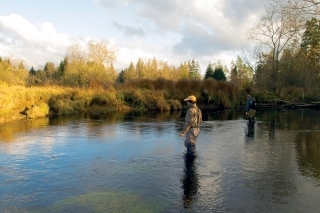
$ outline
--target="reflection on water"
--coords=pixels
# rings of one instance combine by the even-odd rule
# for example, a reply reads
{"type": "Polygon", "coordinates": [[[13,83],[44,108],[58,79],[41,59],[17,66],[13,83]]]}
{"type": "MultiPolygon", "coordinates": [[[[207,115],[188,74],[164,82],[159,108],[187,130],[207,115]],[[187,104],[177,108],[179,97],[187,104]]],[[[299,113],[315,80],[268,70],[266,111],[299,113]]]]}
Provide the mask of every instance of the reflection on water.
{"type": "Polygon", "coordinates": [[[247,137],[254,137],[254,130],[255,124],[249,124],[251,125],[247,125],[246,132],[245,133],[247,137]]]}
{"type": "Polygon", "coordinates": [[[184,208],[188,209],[192,209],[193,204],[193,200],[196,199],[197,195],[198,189],[200,186],[199,179],[199,175],[197,171],[197,166],[195,163],[195,157],[191,156],[186,153],[184,156],[184,177],[182,181],[182,186],[184,194],[183,197],[183,204],[184,208]]]}
{"type": "Polygon", "coordinates": [[[228,110],[216,112],[203,112],[203,122],[197,144],[197,156],[194,160],[185,156],[186,152],[183,141],[177,136],[184,124],[185,111],[169,112],[145,112],[113,113],[105,115],[85,115],[51,119],[43,119],[22,121],[0,124],[0,212],[170,212],[316,212],[320,207],[318,200],[320,192],[320,111],[303,109],[299,110],[277,110],[265,109],[257,112],[255,125],[247,126],[243,110],[228,110]]]}
{"type": "Polygon", "coordinates": [[[300,172],[304,175],[304,176],[309,177],[314,181],[317,186],[320,186],[320,131],[318,132],[301,132],[297,134],[295,142],[296,144],[297,160],[299,167],[300,172]]]}
{"type": "Polygon", "coordinates": [[[128,212],[160,212],[162,211],[161,207],[154,202],[143,198],[136,194],[113,192],[104,191],[106,192],[90,192],[84,195],[69,198],[59,201],[52,206],[40,210],[36,210],[33,212],[41,213],[54,212],[58,213],[65,212],[128,212]],[[100,205],[102,204],[109,204],[107,205],[100,205]]]}

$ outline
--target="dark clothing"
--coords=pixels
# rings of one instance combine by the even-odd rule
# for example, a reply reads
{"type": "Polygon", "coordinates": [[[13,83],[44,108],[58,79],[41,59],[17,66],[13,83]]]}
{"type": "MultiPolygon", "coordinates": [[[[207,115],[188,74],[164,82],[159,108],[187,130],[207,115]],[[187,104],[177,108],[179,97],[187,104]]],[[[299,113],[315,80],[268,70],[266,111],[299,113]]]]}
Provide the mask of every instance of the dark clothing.
{"type": "Polygon", "coordinates": [[[253,101],[254,100],[250,97],[251,98],[247,98],[246,105],[246,112],[248,113],[250,109],[250,107],[253,101]]]}
{"type": "Polygon", "coordinates": [[[246,113],[248,117],[249,123],[249,124],[253,124],[255,120],[255,116],[256,112],[255,107],[253,109],[252,105],[254,102],[254,101],[250,96],[248,99],[247,97],[246,106],[246,113]]]}

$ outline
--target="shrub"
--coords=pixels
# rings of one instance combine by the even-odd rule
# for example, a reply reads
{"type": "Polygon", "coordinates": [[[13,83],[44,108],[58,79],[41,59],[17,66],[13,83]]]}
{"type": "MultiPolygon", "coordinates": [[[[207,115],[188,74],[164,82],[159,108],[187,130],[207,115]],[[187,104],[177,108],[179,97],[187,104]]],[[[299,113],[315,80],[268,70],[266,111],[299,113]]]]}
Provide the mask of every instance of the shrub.
{"type": "Polygon", "coordinates": [[[49,115],[49,106],[45,103],[41,103],[41,104],[34,106],[29,110],[27,116],[28,114],[28,118],[36,118],[45,117],[49,115]]]}

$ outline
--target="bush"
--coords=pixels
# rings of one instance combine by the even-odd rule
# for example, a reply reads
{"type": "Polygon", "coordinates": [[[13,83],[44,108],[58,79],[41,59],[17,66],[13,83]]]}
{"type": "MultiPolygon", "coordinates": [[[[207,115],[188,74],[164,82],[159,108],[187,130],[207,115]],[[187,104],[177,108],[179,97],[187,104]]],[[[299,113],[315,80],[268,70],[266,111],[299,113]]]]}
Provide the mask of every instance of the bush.
{"type": "Polygon", "coordinates": [[[28,111],[27,117],[30,118],[36,118],[45,117],[49,115],[49,106],[45,103],[41,103],[41,104],[34,106],[28,111]]]}

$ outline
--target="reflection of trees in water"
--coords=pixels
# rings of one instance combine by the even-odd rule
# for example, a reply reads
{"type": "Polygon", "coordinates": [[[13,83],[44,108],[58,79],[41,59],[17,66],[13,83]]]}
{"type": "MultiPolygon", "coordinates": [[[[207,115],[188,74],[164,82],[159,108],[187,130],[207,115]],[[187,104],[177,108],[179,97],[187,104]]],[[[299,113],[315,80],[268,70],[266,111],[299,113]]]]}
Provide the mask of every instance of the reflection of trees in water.
{"type": "Polygon", "coordinates": [[[194,199],[196,198],[198,191],[198,190],[200,186],[199,179],[197,171],[197,167],[195,162],[195,158],[187,155],[185,155],[184,158],[185,167],[184,168],[184,174],[182,182],[182,186],[184,194],[183,195],[183,202],[184,208],[188,209],[192,209],[194,199]]]}
{"type": "Polygon", "coordinates": [[[269,132],[269,138],[274,140],[275,135],[275,131],[280,130],[299,130],[303,129],[314,130],[318,130],[320,121],[320,110],[306,109],[289,110],[283,109],[258,109],[257,114],[258,120],[263,123],[260,125],[268,126],[269,132]]]}
{"type": "Polygon", "coordinates": [[[274,128],[282,130],[290,130],[309,129],[311,130],[317,128],[320,122],[320,110],[304,109],[291,110],[281,109],[258,109],[257,114],[258,120],[266,122],[268,122],[272,131],[274,128]]]}
{"type": "Polygon", "coordinates": [[[302,132],[297,134],[295,143],[296,143],[297,162],[298,162],[300,172],[305,176],[311,177],[311,178],[315,179],[319,186],[320,184],[320,133],[318,132],[302,132]]]}
{"type": "Polygon", "coordinates": [[[203,119],[204,121],[221,120],[237,120],[240,118],[244,116],[244,110],[218,110],[216,111],[203,111],[203,119]]]}
{"type": "Polygon", "coordinates": [[[39,129],[43,128],[48,125],[49,121],[49,119],[47,118],[38,118],[40,119],[26,120],[20,121],[16,121],[5,123],[0,124],[0,130],[1,128],[0,135],[0,141],[10,142],[15,140],[16,135],[18,134],[27,132],[31,130],[39,129]]]}
{"type": "Polygon", "coordinates": [[[122,121],[131,121],[142,122],[159,121],[157,122],[164,121],[168,121],[174,119],[179,120],[181,117],[182,112],[181,110],[175,111],[161,111],[153,110],[150,110],[146,111],[133,111],[129,112],[124,115],[124,120],[122,121]]]}

